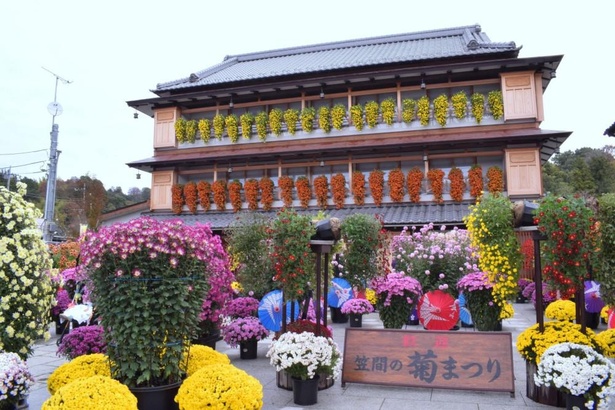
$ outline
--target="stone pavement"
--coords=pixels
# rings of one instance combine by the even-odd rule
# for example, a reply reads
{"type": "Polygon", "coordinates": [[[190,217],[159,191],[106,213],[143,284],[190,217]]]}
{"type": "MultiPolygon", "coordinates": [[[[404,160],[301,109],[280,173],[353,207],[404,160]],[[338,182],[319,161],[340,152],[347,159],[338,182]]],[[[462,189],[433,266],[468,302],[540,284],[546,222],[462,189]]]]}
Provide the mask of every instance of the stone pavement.
{"type": "MultiPolygon", "coordinates": [[[[347,383],[343,389],[338,379],[332,387],[318,392],[318,403],[306,408],[313,409],[361,410],[393,410],[412,409],[437,410],[441,409],[454,410],[501,410],[530,409],[548,409],[553,407],[539,404],[526,397],[526,386],[525,363],[514,346],[518,334],[536,322],[535,311],[531,303],[515,304],[515,317],[503,321],[503,332],[511,332],[513,347],[513,361],[515,380],[515,393],[513,398],[508,392],[483,392],[463,390],[452,390],[371,385],[352,383],[347,383]]],[[[222,341],[217,343],[216,349],[228,355],[234,365],[244,370],[261,381],[264,392],[264,409],[300,409],[293,402],[292,392],[276,386],[276,372],[265,355],[272,340],[268,339],[259,342],[257,360],[240,360],[238,348],[231,348],[222,341]]],[[[31,391],[28,400],[30,410],[39,410],[49,394],[46,388],[46,380],[55,368],[67,360],[55,356],[57,339],[54,335],[49,341],[36,343],[33,356],[28,359],[28,364],[36,379],[35,385],[31,391]]],[[[346,324],[332,324],[334,339],[343,350],[346,324]]],[[[363,328],[383,328],[377,313],[363,316],[363,328]]],[[[410,330],[420,330],[423,326],[405,326],[410,330]]],[[[471,328],[462,328],[458,331],[475,331],[471,328]]],[[[598,331],[605,329],[605,325],[601,324],[598,331]]]]}

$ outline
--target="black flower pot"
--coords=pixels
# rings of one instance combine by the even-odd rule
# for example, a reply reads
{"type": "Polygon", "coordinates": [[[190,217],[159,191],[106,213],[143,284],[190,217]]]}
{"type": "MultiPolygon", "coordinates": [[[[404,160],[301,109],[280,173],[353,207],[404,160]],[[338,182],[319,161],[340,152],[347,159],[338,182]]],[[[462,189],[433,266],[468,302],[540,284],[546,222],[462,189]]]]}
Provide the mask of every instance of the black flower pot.
{"type": "Polygon", "coordinates": [[[255,338],[244,342],[241,342],[239,347],[240,349],[240,358],[246,360],[257,359],[258,342],[255,338]]]}
{"type": "Polygon", "coordinates": [[[128,388],[137,399],[137,408],[140,410],[149,410],[153,409],[164,410],[179,410],[179,405],[174,401],[182,382],[179,382],[168,385],[150,387],[128,388]]]}
{"type": "Polygon", "coordinates": [[[349,314],[350,327],[361,328],[362,326],[362,316],[364,315],[358,314],[349,314]]]}
{"type": "Polygon", "coordinates": [[[297,378],[293,378],[293,398],[294,404],[301,405],[312,405],[317,403],[318,389],[319,377],[317,374],[314,378],[310,379],[304,380],[297,378]]]}

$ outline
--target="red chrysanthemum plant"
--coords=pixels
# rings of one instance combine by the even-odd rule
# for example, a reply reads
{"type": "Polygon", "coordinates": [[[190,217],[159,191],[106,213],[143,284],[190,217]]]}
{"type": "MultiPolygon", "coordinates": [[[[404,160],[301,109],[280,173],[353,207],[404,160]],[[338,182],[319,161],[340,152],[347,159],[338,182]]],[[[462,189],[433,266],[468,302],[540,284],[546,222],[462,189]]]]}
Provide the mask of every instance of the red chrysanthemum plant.
{"type": "Polygon", "coordinates": [[[197,189],[199,200],[201,206],[204,211],[208,211],[211,206],[211,201],[210,197],[211,191],[211,184],[206,181],[200,181],[197,185],[197,189]]]}
{"type": "Polygon", "coordinates": [[[433,196],[436,203],[443,203],[443,184],[444,172],[440,169],[430,169],[427,174],[427,178],[428,178],[433,196]]]}
{"type": "Polygon", "coordinates": [[[503,172],[501,168],[497,166],[491,166],[487,171],[487,181],[488,191],[493,194],[497,194],[503,192],[504,188],[503,172]]]}
{"type": "Polygon", "coordinates": [[[403,172],[400,168],[395,168],[389,172],[388,178],[389,194],[392,201],[396,202],[400,202],[403,200],[405,193],[405,176],[403,172]]]}
{"type": "Polygon", "coordinates": [[[280,189],[280,195],[282,202],[283,200],[284,207],[291,207],[293,200],[293,188],[296,187],[292,177],[284,175],[284,176],[279,177],[278,182],[278,186],[280,189]]]}
{"type": "Polygon", "coordinates": [[[321,175],[314,178],[313,183],[315,196],[317,201],[318,206],[323,209],[327,208],[328,195],[329,191],[329,185],[327,177],[325,175],[321,175]]]}
{"type": "Polygon", "coordinates": [[[475,198],[481,197],[484,187],[483,174],[482,167],[477,164],[473,164],[468,173],[468,177],[470,188],[470,195],[475,198]]]}
{"type": "Polygon", "coordinates": [[[183,192],[183,185],[179,184],[173,184],[171,190],[172,188],[172,212],[177,215],[181,214],[184,203],[183,192]]]}
{"type": "Polygon", "coordinates": [[[260,179],[259,183],[259,187],[261,192],[261,196],[260,200],[263,210],[267,211],[271,209],[274,201],[273,193],[274,185],[273,181],[269,177],[265,176],[260,179]]]}
{"type": "Polygon", "coordinates": [[[331,181],[331,189],[334,203],[337,209],[343,208],[345,202],[346,192],[346,182],[344,174],[339,173],[332,176],[331,181]]]}
{"type": "Polygon", "coordinates": [[[369,181],[369,186],[371,195],[376,206],[380,206],[382,202],[383,197],[384,175],[383,171],[379,169],[376,169],[370,172],[368,183],[369,181]]]}
{"type": "Polygon", "coordinates": [[[365,176],[362,172],[358,171],[354,171],[352,174],[352,192],[355,205],[363,205],[365,200],[365,176]]]}
{"type": "Polygon", "coordinates": [[[226,180],[216,180],[212,185],[213,198],[215,203],[218,210],[225,210],[226,206],[226,193],[227,187],[226,180]]]}
{"type": "Polygon", "coordinates": [[[251,179],[246,180],[244,188],[245,196],[246,200],[248,204],[248,209],[253,210],[258,210],[259,185],[259,181],[255,179],[251,178],[251,179]]]}
{"type": "Polygon", "coordinates": [[[239,180],[234,180],[228,184],[228,192],[230,201],[234,212],[241,210],[242,204],[242,199],[241,195],[242,185],[239,180]]]}
{"type": "Polygon", "coordinates": [[[183,190],[185,202],[189,210],[192,214],[196,214],[197,212],[198,199],[196,183],[192,181],[188,181],[184,186],[183,190]]]}
{"type": "Polygon", "coordinates": [[[309,206],[309,202],[312,196],[312,190],[310,186],[310,182],[306,176],[300,176],[295,183],[295,186],[297,191],[297,195],[300,201],[300,203],[303,208],[307,208],[309,206]]]}
{"type": "Polygon", "coordinates": [[[407,178],[407,188],[411,202],[416,203],[420,202],[421,196],[422,187],[424,176],[424,172],[417,166],[411,169],[408,173],[407,178]]]}
{"type": "Polygon", "coordinates": [[[466,186],[466,184],[464,180],[463,173],[460,168],[452,167],[448,174],[448,178],[450,182],[450,195],[452,200],[458,202],[462,202],[466,186]]]}

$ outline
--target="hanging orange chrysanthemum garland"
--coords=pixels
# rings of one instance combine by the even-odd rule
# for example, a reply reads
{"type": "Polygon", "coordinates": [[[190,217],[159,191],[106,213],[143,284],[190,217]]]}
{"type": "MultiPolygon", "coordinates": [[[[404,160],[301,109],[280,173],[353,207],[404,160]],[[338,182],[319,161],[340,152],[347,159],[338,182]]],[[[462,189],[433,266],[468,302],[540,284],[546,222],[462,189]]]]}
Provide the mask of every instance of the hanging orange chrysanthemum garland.
{"type": "Polygon", "coordinates": [[[183,185],[179,184],[173,184],[171,190],[172,188],[172,212],[177,215],[181,214],[184,202],[183,195],[183,185]]]}
{"type": "Polygon", "coordinates": [[[443,203],[442,193],[443,195],[443,184],[444,172],[440,169],[430,169],[427,174],[427,177],[429,181],[432,193],[434,197],[434,201],[437,203],[443,203]]]}
{"type": "Polygon", "coordinates": [[[352,192],[354,199],[354,203],[357,205],[363,205],[365,198],[365,177],[363,173],[359,171],[354,171],[352,175],[352,192]]]}
{"type": "Polygon", "coordinates": [[[278,186],[280,189],[280,195],[285,207],[291,207],[293,200],[293,189],[295,185],[293,179],[289,176],[281,176],[278,180],[278,186]]]}
{"type": "Polygon", "coordinates": [[[345,200],[346,194],[346,182],[344,174],[339,173],[332,176],[331,181],[331,188],[333,200],[337,210],[343,208],[345,200]]]}
{"type": "Polygon", "coordinates": [[[504,188],[503,172],[501,168],[497,166],[491,166],[487,171],[487,178],[488,182],[487,183],[488,189],[490,193],[495,194],[503,192],[504,188]]]}
{"type": "Polygon", "coordinates": [[[460,203],[463,199],[464,192],[466,187],[466,184],[463,177],[463,173],[460,169],[456,167],[452,167],[448,174],[448,178],[450,182],[450,195],[453,200],[460,203]]]}
{"type": "Polygon", "coordinates": [[[327,177],[323,175],[315,177],[313,183],[315,196],[317,201],[318,206],[323,209],[327,208],[328,195],[329,191],[329,185],[327,177]]]}
{"type": "Polygon", "coordinates": [[[382,202],[383,197],[384,175],[383,171],[379,170],[380,169],[375,169],[370,173],[369,178],[369,184],[371,195],[374,201],[374,205],[380,206],[382,202]]]}
{"type": "Polygon", "coordinates": [[[185,202],[189,210],[193,214],[197,214],[197,200],[198,202],[196,182],[190,181],[185,184],[183,189],[184,197],[185,202]]]}
{"type": "Polygon", "coordinates": [[[253,210],[259,209],[258,208],[259,182],[256,179],[248,179],[245,183],[244,189],[246,200],[248,204],[248,209],[253,210]]]}
{"type": "Polygon", "coordinates": [[[211,190],[211,184],[206,181],[200,181],[197,185],[197,190],[200,204],[204,211],[209,211],[211,204],[210,196],[211,190]]]}
{"type": "Polygon", "coordinates": [[[297,191],[297,195],[300,201],[300,203],[303,208],[307,208],[312,195],[312,191],[309,182],[308,177],[302,176],[297,178],[295,185],[297,191]]]}
{"type": "Polygon", "coordinates": [[[234,180],[228,184],[228,188],[229,198],[234,212],[241,210],[242,204],[241,192],[242,186],[241,182],[238,180],[234,180]]]}
{"type": "Polygon", "coordinates": [[[400,168],[395,168],[389,172],[388,179],[389,193],[392,201],[396,202],[400,202],[403,200],[405,193],[405,176],[403,172],[400,168]]]}
{"type": "Polygon", "coordinates": [[[475,198],[481,196],[484,188],[483,174],[481,165],[474,164],[468,172],[468,176],[470,188],[470,195],[475,198]]]}
{"type": "Polygon", "coordinates": [[[416,203],[420,202],[422,186],[423,181],[424,177],[424,172],[418,167],[414,167],[408,172],[407,179],[407,187],[411,202],[416,203]]]}
{"type": "Polygon", "coordinates": [[[224,210],[226,207],[226,180],[217,180],[212,184],[213,198],[215,203],[218,210],[224,210]]]}
{"type": "Polygon", "coordinates": [[[261,178],[259,182],[259,186],[261,193],[261,199],[260,199],[263,209],[267,211],[271,209],[274,201],[273,193],[274,183],[269,177],[266,176],[261,178]]]}

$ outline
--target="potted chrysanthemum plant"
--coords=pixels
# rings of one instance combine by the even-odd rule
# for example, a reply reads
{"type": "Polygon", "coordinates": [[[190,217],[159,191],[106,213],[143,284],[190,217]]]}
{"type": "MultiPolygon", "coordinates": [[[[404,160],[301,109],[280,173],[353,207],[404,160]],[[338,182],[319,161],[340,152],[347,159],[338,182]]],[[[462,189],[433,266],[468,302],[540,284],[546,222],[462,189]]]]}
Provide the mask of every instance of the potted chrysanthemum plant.
{"type": "Polygon", "coordinates": [[[104,339],[104,334],[102,326],[98,325],[91,325],[76,328],[70,333],[64,336],[61,340],[58,346],[57,355],[64,357],[70,360],[82,355],[106,352],[106,343],[104,339]]]}
{"type": "Polygon", "coordinates": [[[373,305],[365,299],[361,298],[354,298],[345,302],[341,307],[341,313],[349,315],[350,321],[350,327],[362,327],[362,316],[365,314],[372,313],[374,309],[373,305]]]}
{"type": "Polygon", "coordinates": [[[227,277],[229,270],[228,259],[219,237],[212,234],[208,225],[189,226],[178,220],[162,221],[147,217],[141,217],[125,223],[118,223],[86,234],[82,246],[80,271],[87,280],[104,330],[112,377],[127,385],[139,400],[139,408],[147,408],[150,393],[168,392],[163,399],[158,398],[155,405],[159,408],[178,408],[173,399],[185,375],[180,365],[185,343],[197,332],[204,301],[214,287],[212,278],[227,277]]]}
{"type": "Polygon", "coordinates": [[[407,321],[412,311],[417,305],[419,298],[422,293],[421,285],[418,280],[403,273],[399,272],[394,272],[385,276],[376,278],[372,280],[371,287],[376,293],[378,298],[376,305],[381,319],[385,328],[401,329],[407,321]]]}
{"type": "Polygon", "coordinates": [[[25,361],[20,358],[16,353],[6,352],[0,353],[0,409],[15,409],[18,404],[25,402],[30,389],[34,384],[34,379],[25,361]]]}
{"type": "Polygon", "coordinates": [[[258,341],[264,339],[269,336],[269,330],[263,326],[259,319],[255,317],[250,316],[246,317],[240,317],[233,320],[223,328],[224,340],[232,347],[240,346],[240,359],[256,359],[257,355],[257,345],[258,341]]]}

